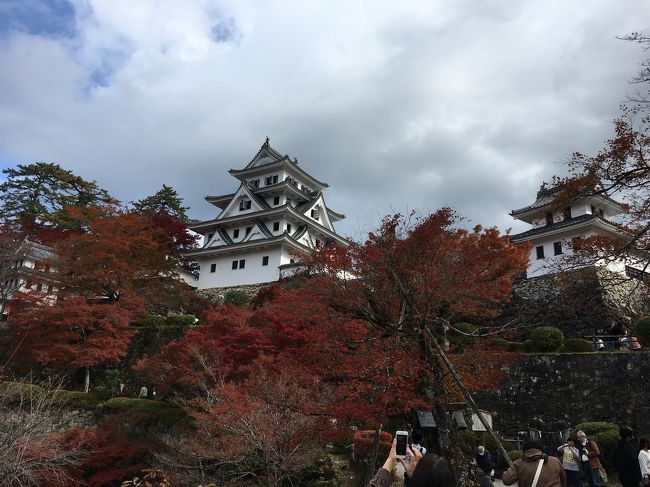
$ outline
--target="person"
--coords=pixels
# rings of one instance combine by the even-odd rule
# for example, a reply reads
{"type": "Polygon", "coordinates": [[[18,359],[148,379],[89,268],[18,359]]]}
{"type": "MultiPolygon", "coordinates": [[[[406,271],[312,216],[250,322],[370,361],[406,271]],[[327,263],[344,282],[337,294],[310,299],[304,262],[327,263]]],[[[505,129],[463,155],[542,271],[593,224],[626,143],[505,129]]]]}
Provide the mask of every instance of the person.
{"type": "MultiPolygon", "coordinates": [[[[435,454],[429,454],[423,455],[416,449],[407,448],[407,458],[401,461],[404,467],[406,473],[409,477],[410,487],[456,487],[456,481],[454,473],[448,460],[435,454]]],[[[397,464],[396,447],[396,439],[394,439],[388,457],[371,481],[368,487],[389,487],[392,482],[392,471],[397,464]]]]}
{"type": "Polygon", "coordinates": [[[502,480],[505,485],[511,485],[517,482],[519,487],[532,487],[537,472],[541,465],[540,473],[536,487],[566,487],[566,477],[565,472],[558,458],[553,456],[548,456],[542,452],[541,446],[537,441],[529,440],[523,443],[523,457],[515,462],[503,475],[502,480]]]}
{"type": "Polygon", "coordinates": [[[640,485],[650,486],[650,441],[646,438],[640,438],[640,450],[638,455],[638,459],[640,470],[641,476],[644,483],[640,485]]]}
{"type": "Polygon", "coordinates": [[[576,487],[582,487],[582,482],[580,476],[580,455],[578,449],[576,448],[574,439],[570,437],[566,441],[565,443],[557,448],[557,451],[562,454],[562,465],[564,469],[567,480],[567,486],[576,487]]]}
{"type": "Polygon", "coordinates": [[[601,465],[599,457],[600,455],[600,451],[596,442],[588,439],[584,431],[580,430],[576,435],[578,439],[578,447],[583,470],[589,482],[589,487],[601,487],[600,476],[600,471],[601,465]]]}
{"type": "MultiPolygon", "coordinates": [[[[419,443],[422,441],[422,432],[418,429],[414,429],[411,433],[411,443],[410,448],[413,450],[418,450],[422,455],[426,455],[426,448],[419,443]]],[[[409,487],[409,477],[406,475],[404,475],[404,487],[409,487]]],[[[409,460],[407,457],[407,463],[409,460]]]]}
{"type": "Polygon", "coordinates": [[[640,465],[639,465],[637,449],[634,443],[634,433],[631,428],[624,426],[619,428],[620,439],[614,451],[614,464],[619,474],[619,479],[623,487],[638,487],[641,479],[640,465]]]}
{"type": "Polygon", "coordinates": [[[489,451],[486,450],[484,446],[480,445],[477,449],[477,452],[474,457],[477,467],[479,478],[479,487],[493,487],[492,478],[494,471],[494,466],[489,451]]]}

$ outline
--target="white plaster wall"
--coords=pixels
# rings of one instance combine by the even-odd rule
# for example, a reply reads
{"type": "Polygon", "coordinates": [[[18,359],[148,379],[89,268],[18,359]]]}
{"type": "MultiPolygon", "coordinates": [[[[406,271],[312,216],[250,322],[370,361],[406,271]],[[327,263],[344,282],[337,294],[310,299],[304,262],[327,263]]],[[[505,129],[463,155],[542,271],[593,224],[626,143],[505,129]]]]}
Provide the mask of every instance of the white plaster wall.
{"type": "Polygon", "coordinates": [[[214,258],[198,258],[200,269],[199,281],[195,284],[200,289],[241,285],[276,281],[279,277],[279,265],[283,264],[281,257],[283,252],[280,246],[273,248],[237,253],[232,253],[214,258]],[[232,261],[246,259],[245,269],[232,270],[232,261]],[[269,263],[266,267],[262,265],[262,256],[269,256],[269,263]],[[211,264],[217,264],[215,273],[210,272],[211,264]]]}
{"type": "MultiPolygon", "coordinates": [[[[531,247],[527,272],[527,277],[535,277],[555,272],[558,270],[558,265],[562,259],[565,259],[573,254],[571,244],[573,238],[578,237],[586,238],[597,234],[592,229],[581,233],[569,233],[546,236],[542,236],[530,241],[531,247]],[[562,242],[563,255],[554,256],[554,243],[559,241],[562,242]],[[544,246],[545,259],[537,259],[537,254],[536,247],[544,246]]],[[[614,264],[606,266],[613,271],[620,271],[620,266],[614,264]]],[[[624,263],[621,268],[624,272],[624,263]]],[[[591,261],[590,264],[595,264],[591,261]]]]}

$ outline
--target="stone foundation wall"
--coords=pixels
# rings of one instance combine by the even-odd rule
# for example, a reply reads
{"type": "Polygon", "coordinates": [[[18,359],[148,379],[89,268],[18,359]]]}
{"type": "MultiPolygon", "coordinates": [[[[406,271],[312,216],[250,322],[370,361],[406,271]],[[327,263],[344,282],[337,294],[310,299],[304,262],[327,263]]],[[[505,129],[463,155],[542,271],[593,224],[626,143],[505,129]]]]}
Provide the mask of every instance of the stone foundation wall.
{"type": "Polygon", "coordinates": [[[261,289],[274,283],[269,282],[263,283],[256,284],[235,286],[205,289],[196,291],[201,296],[213,302],[221,302],[223,298],[220,296],[223,296],[230,291],[244,292],[246,294],[252,299],[256,296],[260,289],[261,289]]]}
{"type": "Polygon", "coordinates": [[[504,318],[509,319],[518,319],[521,323],[531,326],[554,326],[560,328],[567,337],[584,337],[617,324],[630,327],[634,319],[650,312],[648,308],[648,288],[637,281],[623,279],[618,275],[602,269],[588,268],[565,273],[543,276],[518,281],[513,285],[512,300],[504,311],[504,318]]]}
{"type": "Polygon", "coordinates": [[[611,353],[569,354],[547,355],[535,354],[525,355],[521,363],[510,367],[509,376],[502,384],[493,390],[479,393],[474,396],[482,409],[497,412],[496,427],[504,435],[514,437],[518,431],[530,428],[546,431],[558,431],[579,423],[589,421],[604,421],[632,426],[639,435],[650,435],[650,389],[647,385],[647,379],[650,375],[650,352],[617,352],[611,353]]]}

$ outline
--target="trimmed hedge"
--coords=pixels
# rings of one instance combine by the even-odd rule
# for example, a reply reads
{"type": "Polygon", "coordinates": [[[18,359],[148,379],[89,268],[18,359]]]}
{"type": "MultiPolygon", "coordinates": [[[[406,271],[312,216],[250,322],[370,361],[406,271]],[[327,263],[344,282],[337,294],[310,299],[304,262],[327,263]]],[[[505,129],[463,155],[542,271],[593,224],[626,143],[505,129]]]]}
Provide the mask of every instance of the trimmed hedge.
{"type": "Polygon", "coordinates": [[[643,346],[650,346],[650,316],[646,316],[636,321],[634,325],[634,332],[637,338],[643,346]]]}
{"type": "Polygon", "coordinates": [[[565,341],[562,350],[564,352],[584,353],[589,352],[594,352],[594,347],[592,342],[588,340],[579,338],[570,338],[565,341]]]}
{"type": "Polygon", "coordinates": [[[501,338],[492,338],[488,343],[489,348],[495,349],[498,350],[507,350],[510,342],[508,340],[501,338]]]}
{"type": "Polygon", "coordinates": [[[515,450],[507,452],[508,455],[513,462],[522,458],[523,456],[523,452],[518,450],[515,450]]]}
{"type": "Polygon", "coordinates": [[[224,296],[224,301],[223,299],[224,304],[229,304],[239,306],[247,306],[250,302],[250,297],[246,292],[238,290],[231,290],[226,292],[224,296]]]}
{"type": "Polygon", "coordinates": [[[153,400],[138,398],[117,397],[104,402],[101,407],[111,412],[126,412],[140,415],[145,418],[147,422],[162,424],[168,426],[187,419],[185,411],[179,407],[165,401],[153,400]]]}
{"type": "Polygon", "coordinates": [[[168,316],[156,315],[148,315],[141,320],[140,322],[135,324],[136,327],[151,329],[180,328],[188,327],[194,325],[198,319],[193,315],[172,315],[168,316]]]}
{"type": "Polygon", "coordinates": [[[512,341],[514,342],[508,342],[507,349],[508,351],[513,352],[524,352],[524,343],[522,342],[516,342],[512,341]]]}
{"type": "Polygon", "coordinates": [[[558,351],[563,344],[564,340],[564,334],[559,328],[542,326],[535,329],[531,332],[530,337],[532,341],[532,347],[535,352],[546,353],[558,351]]]}

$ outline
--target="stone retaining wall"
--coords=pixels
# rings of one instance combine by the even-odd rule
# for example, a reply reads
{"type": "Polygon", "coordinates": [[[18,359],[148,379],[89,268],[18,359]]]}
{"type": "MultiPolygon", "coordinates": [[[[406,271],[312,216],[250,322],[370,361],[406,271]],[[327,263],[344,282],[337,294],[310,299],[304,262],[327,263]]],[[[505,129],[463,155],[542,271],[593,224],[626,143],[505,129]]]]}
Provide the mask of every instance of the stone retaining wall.
{"type": "Polygon", "coordinates": [[[604,421],[632,426],[640,435],[650,435],[650,388],[647,383],[650,373],[650,352],[615,352],[611,353],[565,354],[550,355],[525,354],[521,363],[510,367],[509,377],[498,388],[475,395],[480,408],[497,412],[496,427],[504,435],[514,437],[518,431],[530,428],[546,431],[557,431],[585,421],[604,421]]]}
{"type": "Polygon", "coordinates": [[[566,337],[584,337],[617,324],[630,327],[634,319],[649,312],[647,287],[637,281],[624,279],[617,275],[603,269],[588,268],[560,274],[556,274],[521,280],[513,285],[512,300],[504,310],[504,319],[517,319],[523,324],[533,326],[555,326],[563,331],[566,337]]]}
{"type": "Polygon", "coordinates": [[[260,289],[261,289],[274,283],[270,282],[266,283],[262,283],[256,284],[235,286],[205,289],[196,291],[199,295],[213,302],[221,302],[224,296],[230,291],[243,292],[248,295],[251,299],[255,297],[260,289]]]}

